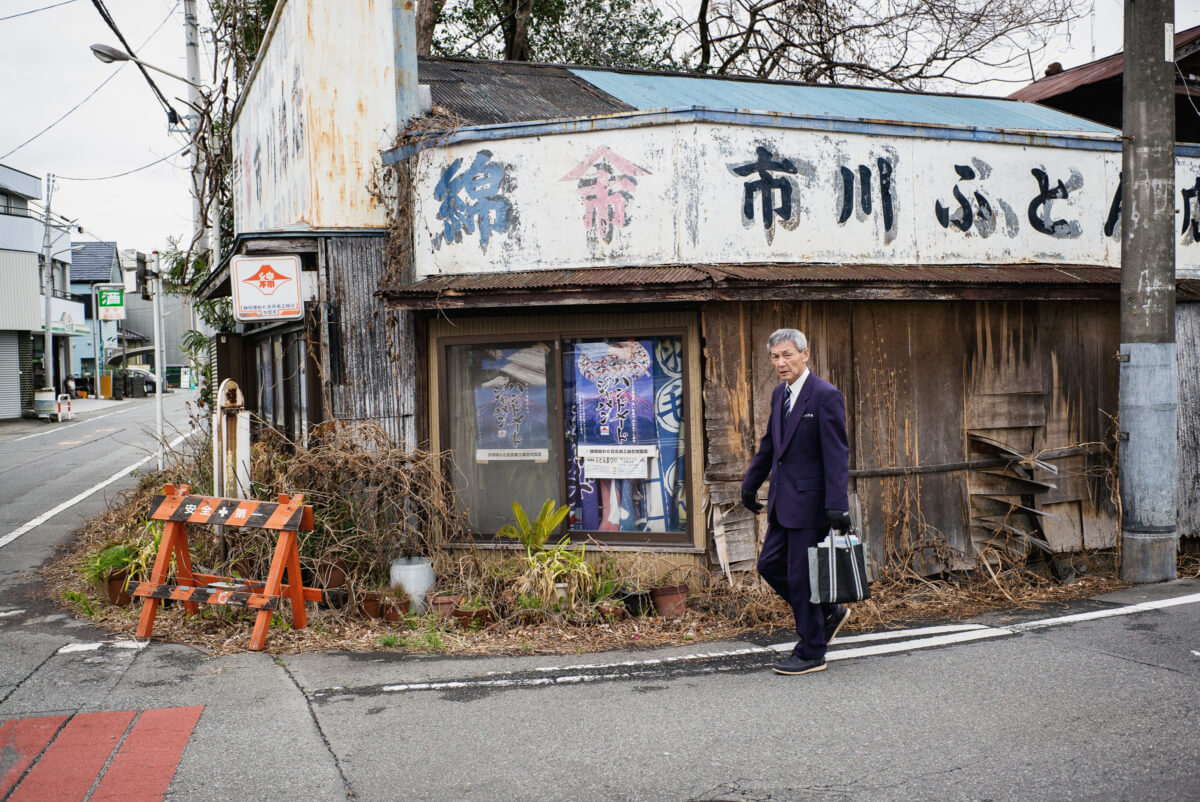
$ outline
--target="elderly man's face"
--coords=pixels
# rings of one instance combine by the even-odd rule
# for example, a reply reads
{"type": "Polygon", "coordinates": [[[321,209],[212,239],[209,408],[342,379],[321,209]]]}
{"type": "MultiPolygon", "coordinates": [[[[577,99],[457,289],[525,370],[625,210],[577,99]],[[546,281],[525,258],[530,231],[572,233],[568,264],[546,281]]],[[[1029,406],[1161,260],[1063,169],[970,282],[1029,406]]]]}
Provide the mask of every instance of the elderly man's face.
{"type": "Polygon", "coordinates": [[[771,348],[770,353],[772,364],[781,380],[790,384],[800,377],[806,368],[810,354],[809,349],[800,350],[790,341],[786,341],[771,348]]]}

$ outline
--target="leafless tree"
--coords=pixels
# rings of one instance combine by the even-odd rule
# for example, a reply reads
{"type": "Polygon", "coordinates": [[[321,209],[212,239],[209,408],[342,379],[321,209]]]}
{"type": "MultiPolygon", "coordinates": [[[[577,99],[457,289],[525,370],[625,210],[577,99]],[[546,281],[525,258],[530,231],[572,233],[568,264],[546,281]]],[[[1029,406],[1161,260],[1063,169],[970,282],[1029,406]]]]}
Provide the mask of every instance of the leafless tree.
{"type": "Polygon", "coordinates": [[[686,25],[680,44],[686,49],[683,60],[694,71],[720,75],[743,75],[829,84],[862,84],[920,88],[941,80],[969,84],[995,80],[1027,80],[1013,74],[1014,67],[1023,66],[1029,52],[1042,50],[1057,27],[1078,18],[1087,0],[698,0],[694,3],[675,0],[671,8],[686,25]]]}

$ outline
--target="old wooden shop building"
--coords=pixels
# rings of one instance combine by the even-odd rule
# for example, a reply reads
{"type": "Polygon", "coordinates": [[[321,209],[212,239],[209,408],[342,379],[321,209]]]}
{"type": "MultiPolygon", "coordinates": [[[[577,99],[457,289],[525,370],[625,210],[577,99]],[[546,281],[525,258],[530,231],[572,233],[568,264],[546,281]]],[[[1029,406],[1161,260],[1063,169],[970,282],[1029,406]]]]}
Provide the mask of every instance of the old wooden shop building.
{"type": "MultiPolygon", "coordinates": [[[[395,141],[392,49],[365,26],[351,53],[314,38],[303,16],[334,13],[315,0],[281,3],[234,127],[238,149],[237,249],[244,254],[298,253],[310,284],[305,318],[285,326],[251,325],[227,339],[226,366],[240,359],[262,415],[298,433],[325,418],[380,420],[397,438],[445,451],[471,528],[482,542],[508,519],[511,501],[535,507],[548,497],[571,505],[570,533],[616,547],[684,554],[737,571],[751,568],[763,525],[737,506],[740,478],[765,428],[774,379],[764,343],[775,327],[798,327],[811,339],[813,370],[846,394],[853,484],[873,558],[908,554],[921,571],[970,566],[991,550],[1071,552],[1116,542],[1114,422],[1117,408],[1120,139],[1113,129],[1039,106],[1008,100],[540,65],[423,58],[417,73],[434,111],[395,141]]],[[[1200,219],[1192,187],[1200,176],[1200,148],[1180,146],[1177,159],[1177,268],[1200,276],[1200,219]]],[[[211,276],[210,293],[228,287],[228,268],[211,276]]]]}

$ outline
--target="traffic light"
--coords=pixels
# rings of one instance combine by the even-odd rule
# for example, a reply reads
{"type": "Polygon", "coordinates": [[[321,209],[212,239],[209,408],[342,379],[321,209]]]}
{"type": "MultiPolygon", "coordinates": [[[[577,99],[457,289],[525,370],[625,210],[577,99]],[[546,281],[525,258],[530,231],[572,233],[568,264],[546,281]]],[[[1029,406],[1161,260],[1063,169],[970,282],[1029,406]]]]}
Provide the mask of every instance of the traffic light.
{"type": "Polygon", "coordinates": [[[150,272],[145,259],[139,254],[136,271],[136,276],[137,288],[140,290],[141,296],[144,300],[152,300],[152,293],[150,279],[150,272]]]}

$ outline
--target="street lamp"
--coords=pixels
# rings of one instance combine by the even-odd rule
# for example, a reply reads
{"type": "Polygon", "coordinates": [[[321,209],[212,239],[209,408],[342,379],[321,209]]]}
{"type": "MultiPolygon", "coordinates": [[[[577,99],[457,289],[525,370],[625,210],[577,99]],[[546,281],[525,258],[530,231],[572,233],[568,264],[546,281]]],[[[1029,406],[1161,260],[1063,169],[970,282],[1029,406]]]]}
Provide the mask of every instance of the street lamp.
{"type": "Polygon", "coordinates": [[[201,85],[181,76],[134,57],[123,51],[105,44],[94,44],[89,47],[97,59],[104,63],[111,63],[128,61],[176,79],[196,88],[203,89],[201,85]]]}

